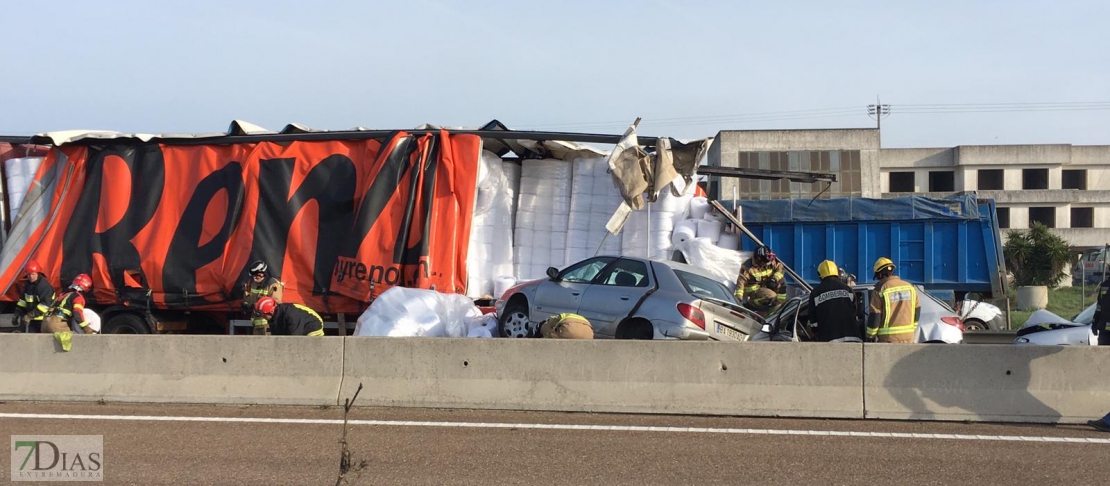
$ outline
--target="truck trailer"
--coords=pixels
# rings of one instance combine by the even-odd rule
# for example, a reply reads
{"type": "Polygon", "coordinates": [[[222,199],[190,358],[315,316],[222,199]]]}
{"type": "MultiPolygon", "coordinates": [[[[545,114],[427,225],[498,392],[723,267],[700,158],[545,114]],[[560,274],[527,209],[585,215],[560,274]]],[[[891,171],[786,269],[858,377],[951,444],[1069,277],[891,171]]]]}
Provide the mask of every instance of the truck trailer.
{"type": "MultiPolygon", "coordinates": [[[[874,282],[872,266],[877,258],[884,256],[894,261],[900,278],[922,286],[933,295],[948,301],[961,300],[970,293],[979,297],[1000,298],[1006,295],[1007,279],[994,201],[967,194],[940,199],[911,196],[887,199],[851,198],[738,201],[742,223],[813,286],[818,283],[817,265],[829,258],[865,284],[874,282]]],[[[755,242],[743,236],[741,244],[744,250],[754,250],[755,242]]]]}

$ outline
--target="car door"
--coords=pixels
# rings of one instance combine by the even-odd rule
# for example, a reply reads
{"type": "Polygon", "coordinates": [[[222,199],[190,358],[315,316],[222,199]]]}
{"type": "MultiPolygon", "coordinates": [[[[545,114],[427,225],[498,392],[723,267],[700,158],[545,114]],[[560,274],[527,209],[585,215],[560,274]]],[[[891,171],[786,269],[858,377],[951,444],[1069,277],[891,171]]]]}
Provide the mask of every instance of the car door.
{"type": "Polygon", "coordinates": [[[636,259],[620,258],[603,271],[586,290],[583,296],[577,313],[590,321],[598,337],[614,337],[617,327],[624,318],[628,316],[636,305],[654,285],[654,281],[646,261],[636,259]]]}
{"type": "Polygon", "coordinates": [[[563,270],[555,280],[549,279],[542,282],[537,289],[530,318],[531,322],[542,322],[551,316],[563,313],[577,313],[583,292],[590,284],[608,265],[614,261],[615,257],[595,257],[572,265],[563,270]]]}

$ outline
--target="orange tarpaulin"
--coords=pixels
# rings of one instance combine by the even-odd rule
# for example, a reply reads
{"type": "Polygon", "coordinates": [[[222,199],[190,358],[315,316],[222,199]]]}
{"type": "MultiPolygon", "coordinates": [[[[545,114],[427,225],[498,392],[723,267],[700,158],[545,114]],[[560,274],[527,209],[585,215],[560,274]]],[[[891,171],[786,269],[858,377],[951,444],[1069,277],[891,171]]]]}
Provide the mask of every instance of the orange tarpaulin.
{"type": "Polygon", "coordinates": [[[305,303],[324,312],[355,312],[387,288],[398,285],[461,293],[465,290],[467,253],[481,140],[476,136],[442,132],[416,137],[401,132],[386,140],[344,140],[246,143],[222,145],[173,145],[111,142],[100,145],[65,145],[51,152],[39,173],[58,163],[72,166],[60,178],[50,212],[0,279],[8,290],[4,298],[14,300],[21,267],[31,258],[42,265],[55,288],[68,283],[78,273],[89,273],[95,282],[92,296],[100,305],[128,300],[131,305],[145,305],[148,290],[152,308],[229,309],[229,302],[241,297],[239,286],[249,261],[262,258],[285,284],[285,301],[305,303]]]}

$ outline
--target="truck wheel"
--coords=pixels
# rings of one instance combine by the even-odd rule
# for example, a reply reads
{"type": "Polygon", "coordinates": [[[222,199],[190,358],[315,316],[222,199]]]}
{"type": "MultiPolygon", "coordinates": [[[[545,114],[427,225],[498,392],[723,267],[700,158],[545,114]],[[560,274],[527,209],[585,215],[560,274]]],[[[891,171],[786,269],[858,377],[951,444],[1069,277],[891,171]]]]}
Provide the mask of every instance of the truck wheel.
{"type": "Polygon", "coordinates": [[[151,334],[151,330],[149,326],[142,317],[131,313],[123,313],[112,317],[104,326],[103,334],[151,334]]]}

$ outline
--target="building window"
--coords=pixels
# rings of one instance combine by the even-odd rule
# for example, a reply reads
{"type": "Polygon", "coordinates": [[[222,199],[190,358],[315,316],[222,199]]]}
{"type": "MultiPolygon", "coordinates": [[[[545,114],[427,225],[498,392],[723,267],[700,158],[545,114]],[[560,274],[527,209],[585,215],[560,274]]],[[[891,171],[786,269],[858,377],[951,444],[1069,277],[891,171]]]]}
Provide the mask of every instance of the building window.
{"type": "Polygon", "coordinates": [[[896,193],[910,193],[915,192],[915,173],[911,171],[907,172],[889,172],[889,192],[896,193]]]}
{"type": "Polygon", "coordinates": [[[978,190],[1004,190],[1004,170],[1000,169],[987,169],[978,171],[978,190]]]}
{"type": "Polygon", "coordinates": [[[1048,189],[1048,169],[1023,169],[1023,190],[1039,190],[1048,189]]]}
{"type": "Polygon", "coordinates": [[[1006,229],[1010,228],[1010,208],[1002,207],[996,207],[996,213],[999,229],[1006,229]]]}
{"type": "Polygon", "coordinates": [[[1079,170],[1062,170],[1062,189],[1068,189],[1087,190],[1087,172],[1084,168],[1079,170]]]}
{"type": "Polygon", "coordinates": [[[1055,228],[1055,223],[1056,207],[1029,207],[1029,223],[1031,227],[1033,223],[1040,223],[1050,228],[1055,228]]]}
{"type": "Polygon", "coordinates": [[[1093,207],[1073,207],[1071,210],[1071,228],[1093,228],[1094,216],[1093,207]]]}
{"type": "Polygon", "coordinates": [[[929,192],[951,192],[955,191],[954,176],[954,171],[929,171],[929,192]]]}

